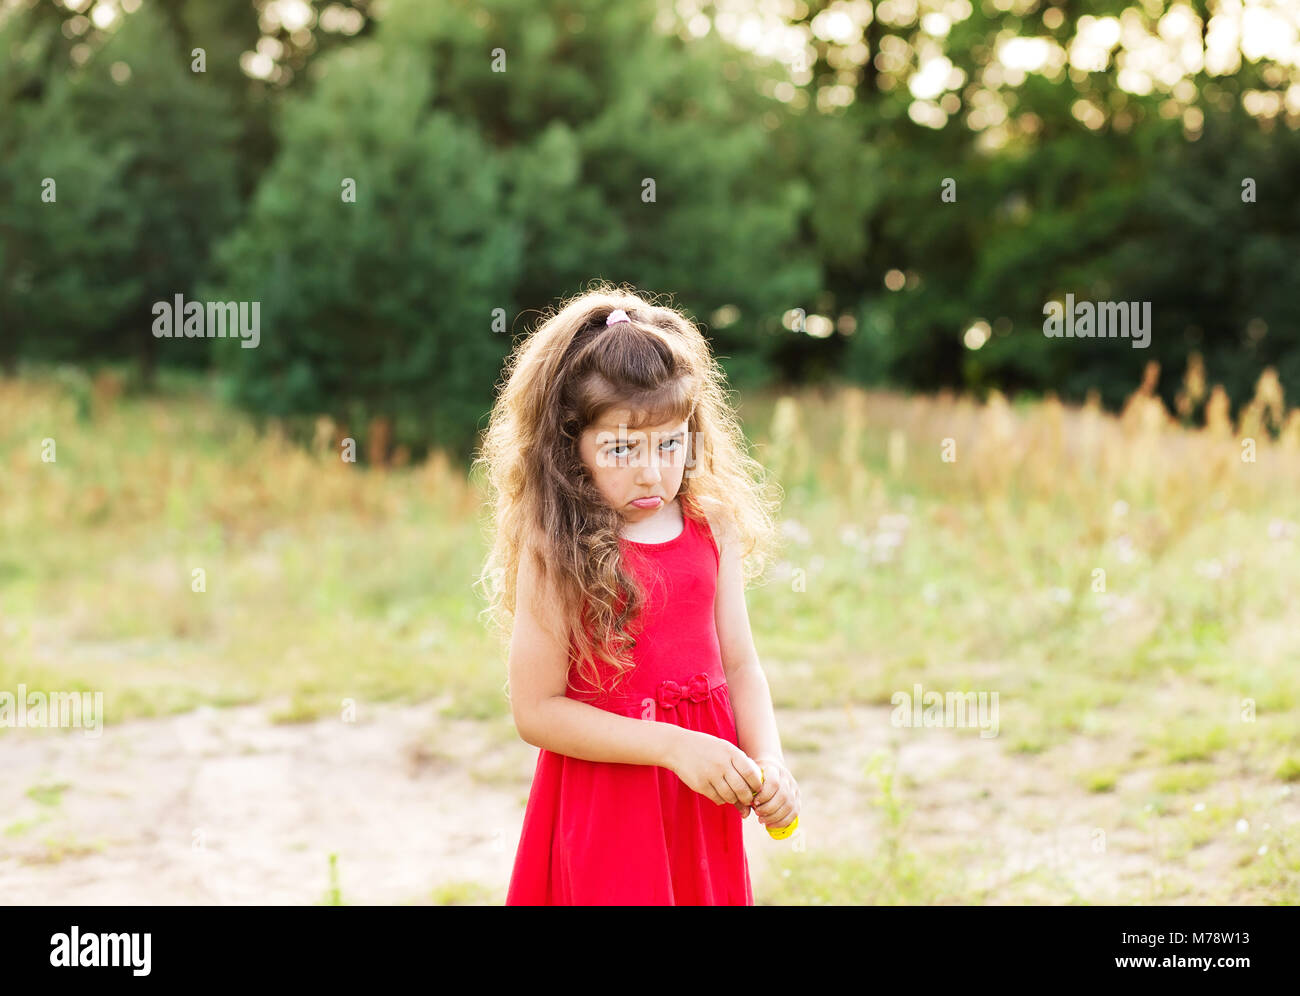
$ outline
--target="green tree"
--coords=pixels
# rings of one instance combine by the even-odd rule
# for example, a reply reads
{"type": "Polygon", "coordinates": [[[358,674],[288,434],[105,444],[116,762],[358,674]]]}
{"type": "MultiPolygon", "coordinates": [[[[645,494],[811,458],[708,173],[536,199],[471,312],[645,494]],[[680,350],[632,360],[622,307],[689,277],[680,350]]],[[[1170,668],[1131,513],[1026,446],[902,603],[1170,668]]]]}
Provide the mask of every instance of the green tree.
{"type": "Polygon", "coordinates": [[[781,130],[783,104],[759,95],[760,74],[750,58],[713,40],[690,43],[655,24],[659,6],[650,1],[613,5],[587,0],[539,6],[522,0],[434,5],[398,0],[376,24],[373,36],[314,62],[312,91],[289,98],[282,120],[280,155],[264,179],[245,225],[221,250],[222,297],[261,301],[264,334],[257,350],[215,344],[241,401],[271,415],[333,411],[356,432],[373,415],[393,419],[398,442],[436,441],[468,453],[510,342],[492,329],[493,314],[505,315],[507,333],[523,331],[518,322],[598,276],[666,292],[706,323],[726,304],[736,319],[715,332],[721,353],[759,356],[748,368],[759,378],[769,372],[762,358],[779,348],[778,315],[811,299],[817,290],[816,248],[799,229],[812,193],[781,130]],[[356,180],[356,203],[341,198],[346,178],[356,180]]]}
{"type": "MultiPolygon", "coordinates": [[[[1137,5],[1128,0],[996,3],[878,4],[859,36],[817,30],[828,3],[812,2],[799,19],[810,31],[816,58],[805,87],[809,104],[851,127],[877,157],[880,193],[864,217],[861,258],[835,260],[822,252],[830,313],[849,311],[859,319],[842,364],[853,377],[930,389],[947,386],[1053,389],[1077,401],[1093,386],[1113,405],[1130,392],[1150,359],[1175,372],[1160,383],[1170,401],[1190,349],[1204,353],[1208,373],[1238,400],[1249,393],[1261,365],[1274,363],[1286,383],[1300,383],[1300,331],[1292,298],[1300,226],[1283,178],[1296,172],[1295,115],[1260,120],[1241,111],[1243,97],[1251,89],[1281,97],[1296,78],[1295,66],[1244,59],[1236,70],[1202,66],[1179,81],[1155,79],[1148,93],[1120,85],[1121,43],[1112,44],[1099,68],[1084,70],[1066,64],[1022,72],[1007,68],[997,53],[1012,38],[1069,52],[1089,17],[1119,17],[1156,37],[1173,2],[1137,5]],[[1082,344],[1043,337],[1043,304],[1068,291],[1078,299],[1151,301],[1155,329],[1149,350],[1121,342],[1082,344]],[[994,333],[978,350],[963,345],[963,331],[982,318],[994,333]],[[1259,180],[1259,204],[1242,202],[1242,178],[1259,180]],[[829,97],[851,84],[856,99],[845,109],[829,97]],[[894,269],[907,276],[901,290],[886,290],[884,278],[894,269]],[[925,77],[938,55],[949,61],[946,72],[925,77]],[[944,179],[955,181],[956,200],[940,199],[944,179]]],[[[1202,49],[1215,7],[1196,2],[1202,49]]]]}
{"type": "MultiPolygon", "coordinates": [[[[0,74],[0,99],[8,111],[0,138],[0,188],[14,207],[0,227],[0,255],[6,262],[0,305],[5,327],[14,330],[9,353],[60,360],[134,356],[140,359],[146,383],[152,376],[159,342],[151,333],[151,302],[193,292],[215,235],[233,225],[237,211],[232,142],[237,130],[227,98],[190,70],[163,19],[147,4],[126,18],[78,70],[51,71],[52,25],[37,24],[20,11],[0,27],[19,56],[0,74]],[[55,181],[56,201],[40,200],[46,177],[55,181]]],[[[202,362],[204,351],[171,351],[176,362],[202,362]]]]}

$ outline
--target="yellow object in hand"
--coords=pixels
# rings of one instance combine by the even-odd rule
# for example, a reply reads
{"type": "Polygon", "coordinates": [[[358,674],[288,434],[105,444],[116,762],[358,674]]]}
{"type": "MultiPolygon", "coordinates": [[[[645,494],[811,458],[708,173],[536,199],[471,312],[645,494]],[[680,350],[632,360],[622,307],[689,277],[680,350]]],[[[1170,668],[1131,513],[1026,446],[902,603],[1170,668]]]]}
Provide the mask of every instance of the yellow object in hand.
{"type": "MultiPolygon", "coordinates": [[[[768,834],[774,839],[785,839],[795,832],[798,825],[798,815],[794,819],[789,825],[780,828],[766,827],[768,834]]],[[[760,782],[762,783],[765,778],[763,771],[760,765],[760,782]]]]}

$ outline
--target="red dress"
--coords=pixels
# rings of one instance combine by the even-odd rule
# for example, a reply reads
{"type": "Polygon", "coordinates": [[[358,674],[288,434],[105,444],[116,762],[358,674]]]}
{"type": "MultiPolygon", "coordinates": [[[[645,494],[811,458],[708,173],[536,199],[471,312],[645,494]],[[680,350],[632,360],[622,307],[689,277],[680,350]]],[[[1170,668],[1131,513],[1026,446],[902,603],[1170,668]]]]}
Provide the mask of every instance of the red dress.
{"type": "MultiPolygon", "coordinates": [[[[743,842],[743,817],[732,804],[717,804],[689,788],[672,770],[657,766],[583,760],[540,749],[507,895],[506,905],[753,905],[751,882],[743,842]]],[[[622,715],[671,723],[714,735],[739,745],[713,614],[719,553],[706,519],[693,519],[683,495],[684,530],[675,538],[657,545],[621,540],[627,568],[635,573],[646,596],[632,654],[635,668],[617,692],[594,706],[622,715]]],[[[591,696],[578,694],[590,688],[576,680],[566,696],[589,702],[591,696]]],[[[601,670],[606,689],[610,687],[608,672],[601,670]]]]}

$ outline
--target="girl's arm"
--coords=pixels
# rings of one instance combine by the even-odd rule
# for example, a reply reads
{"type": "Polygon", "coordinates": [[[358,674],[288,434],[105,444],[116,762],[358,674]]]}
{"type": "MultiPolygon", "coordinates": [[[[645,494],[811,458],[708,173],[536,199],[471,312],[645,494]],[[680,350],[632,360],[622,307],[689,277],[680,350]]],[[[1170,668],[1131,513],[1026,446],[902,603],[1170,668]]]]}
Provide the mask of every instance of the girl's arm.
{"type": "Polygon", "coordinates": [[[736,719],[739,746],[748,756],[760,762],[764,759],[774,760],[785,766],[768,683],[758,658],[747,613],[742,566],[737,548],[728,535],[714,531],[719,547],[719,565],[715,605],[715,621],[734,715],[736,719]]]}
{"type": "Polygon", "coordinates": [[[556,633],[542,621],[554,619],[558,600],[543,587],[530,552],[524,552],[519,566],[514,624],[509,655],[510,696],[513,719],[520,736],[529,744],[571,757],[594,761],[655,765],[676,770],[676,759],[690,731],[671,724],[621,716],[566,696],[568,659],[567,634],[556,633]]]}

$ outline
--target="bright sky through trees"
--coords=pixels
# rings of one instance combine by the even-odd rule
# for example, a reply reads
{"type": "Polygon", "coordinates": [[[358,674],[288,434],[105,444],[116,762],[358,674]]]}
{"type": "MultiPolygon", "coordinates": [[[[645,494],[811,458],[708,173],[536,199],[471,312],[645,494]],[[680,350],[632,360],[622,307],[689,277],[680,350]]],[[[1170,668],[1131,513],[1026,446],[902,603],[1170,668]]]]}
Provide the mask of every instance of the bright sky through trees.
{"type": "MultiPolygon", "coordinates": [[[[1151,0],[1128,7],[1118,16],[1081,16],[1062,42],[1050,34],[1065,23],[1061,10],[1036,0],[990,0],[990,9],[1023,17],[1023,32],[1002,30],[995,39],[996,56],[974,82],[945,55],[945,40],[952,29],[975,13],[969,0],[846,0],[831,5],[805,25],[788,23],[807,11],[799,0],[718,0],[715,20],[704,15],[700,0],[677,0],[676,9],[690,35],[701,36],[713,26],[730,42],[790,65],[793,84],[809,83],[814,41],[834,44],[842,83],[824,88],[817,99],[829,109],[852,102],[857,78],[869,58],[879,74],[881,90],[905,85],[913,98],[908,113],[919,124],[938,128],[962,106],[956,95],[968,82],[966,124],[975,131],[991,130],[987,144],[996,148],[1006,139],[998,130],[1008,115],[1001,88],[1021,86],[1030,74],[1039,74],[1055,82],[1082,82],[1088,73],[1115,69],[1118,87],[1134,95],[1165,94],[1177,105],[1161,109],[1168,117],[1182,115],[1190,132],[1197,132],[1201,111],[1191,106],[1198,93],[1190,78],[1200,73],[1219,77],[1236,73],[1244,60],[1275,62],[1279,72],[1300,67],[1300,4],[1294,0],[1215,0],[1205,32],[1199,16],[1189,4],[1151,0]],[[873,53],[865,41],[867,28],[875,18],[886,30],[873,53]]],[[[1243,107],[1255,117],[1273,117],[1284,113],[1300,122],[1300,82],[1282,90],[1248,90],[1242,96],[1243,107]]],[[[1101,109],[1084,97],[1075,104],[1074,115],[1089,128],[1101,127],[1106,118],[1101,109]]],[[[801,100],[804,94],[793,85],[774,94],[782,100],[801,100]]]]}

